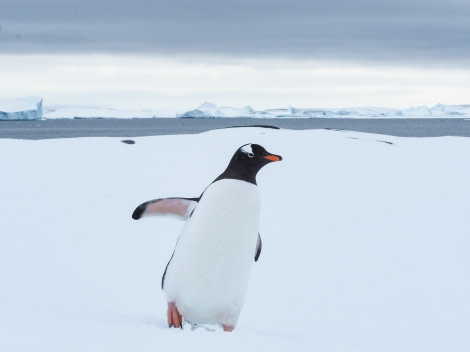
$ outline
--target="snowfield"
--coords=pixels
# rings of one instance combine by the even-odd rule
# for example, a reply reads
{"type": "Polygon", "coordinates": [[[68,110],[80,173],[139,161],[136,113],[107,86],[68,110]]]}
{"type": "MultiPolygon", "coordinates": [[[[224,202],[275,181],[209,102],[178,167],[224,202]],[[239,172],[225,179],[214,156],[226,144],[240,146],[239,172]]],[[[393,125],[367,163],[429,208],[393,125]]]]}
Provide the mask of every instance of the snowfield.
{"type": "Polygon", "coordinates": [[[135,145],[121,143],[122,138],[85,138],[33,141],[0,139],[1,188],[0,207],[0,351],[161,351],[165,350],[220,351],[470,351],[470,186],[469,139],[457,137],[425,138],[403,138],[354,132],[317,130],[299,131],[258,128],[233,128],[194,135],[165,136],[133,138],[135,145]],[[236,148],[248,142],[261,144],[270,152],[282,155],[284,161],[266,166],[258,175],[262,206],[260,232],[263,238],[263,250],[259,261],[254,265],[245,305],[235,332],[226,333],[213,326],[181,330],[168,328],[166,324],[166,301],[160,286],[160,279],[183,223],[173,218],[148,218],[137,221],[130,219],[136,205],[153,198],[175,196],[197,197],[210,182],[224,170],[236,148]]]}

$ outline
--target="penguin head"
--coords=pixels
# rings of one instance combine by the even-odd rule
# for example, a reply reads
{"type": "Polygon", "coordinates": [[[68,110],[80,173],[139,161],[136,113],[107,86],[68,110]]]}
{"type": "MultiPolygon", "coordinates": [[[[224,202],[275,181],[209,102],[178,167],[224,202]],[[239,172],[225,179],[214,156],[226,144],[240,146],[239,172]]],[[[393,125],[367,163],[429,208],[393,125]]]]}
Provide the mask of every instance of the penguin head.
{"type": "Polygon", "coordinates": [[[216,181],[224,178],[237,179],[256,184],[256,176],[259,170],[266,164],[282,160],[281,156],[270,153],[263,147],[261,145],[249,143],[244,145],[237,149],[225,171],[216,179],[216,181]]]}
{"type": "Polygon", "coordinates": [[[281,156],[269,153],[265,148],[257,144],[253,144],[249,143],[242,146],[238,149],[233,158],[235,157],[245,163],[247,167],[254,166],[255,165],[259,166],[257,171],[262,167],[267,164],[272,162],[281,161],[282,157],[281,156]]]}

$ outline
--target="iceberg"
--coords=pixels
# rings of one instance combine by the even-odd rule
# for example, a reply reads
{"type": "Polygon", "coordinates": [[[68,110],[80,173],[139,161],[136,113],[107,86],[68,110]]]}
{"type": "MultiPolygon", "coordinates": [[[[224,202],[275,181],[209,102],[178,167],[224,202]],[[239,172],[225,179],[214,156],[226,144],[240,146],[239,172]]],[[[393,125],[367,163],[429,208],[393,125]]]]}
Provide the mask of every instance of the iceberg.
{"type": "Polygon", "coordinates": [[[209,102],[205,102],[197,108],[193,110],[188,111],[182,114],[178,114],[177,117],[188,118],[209,118],[232,117],[259,117],[252,107],[248,106],[241,108],[225,107],[227,106],[218,107],[214,104],[209,102]]]}
{"type": "Polygon", "coordinates": [[[206,102],[195,109],[177,115],[177,117],[190,118],[215,118],[238,117],[261,118],[470,118],[470,105],[450,105],[438,104],[432,107],[422,106],[413,107],[402,109],[379,107],[364,107],[333,109],[311,108],[295,108],[291,106],[287,108],[275,108],[258,111],[249,106],[241,108],[229,107],[225,106],[219,107],[212,103],[206,102]]]}
{"type": "Polygon", "coordinates": [[[33,96],[30,97],[13,99],[0,99],[0,120],[35,120],[43,118],[43,103],[42,98],[33,96]]]}

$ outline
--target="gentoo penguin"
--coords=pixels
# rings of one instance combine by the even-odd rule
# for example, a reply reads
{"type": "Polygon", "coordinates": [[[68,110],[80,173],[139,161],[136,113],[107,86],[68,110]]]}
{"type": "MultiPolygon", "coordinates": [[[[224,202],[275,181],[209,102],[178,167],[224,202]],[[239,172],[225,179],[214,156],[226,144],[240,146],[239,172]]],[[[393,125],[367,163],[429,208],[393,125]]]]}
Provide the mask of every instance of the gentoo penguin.
{"type": "Polygon", "coordinates": [[[167,319],[170,327],[182,327],[182,318],[193,324],[220,324],[225,331],[232,331],[236,326],[245,298],[251,267],[260,255],[262,242],[259,233],[260,202],[256,179],[257,172],[266,164],[282,160],[281,156],[269,153],[259,144],[246,144],[237,149],[226,168],[204,191],[199,198],[181,198],[177,197],[151,200],[138,206],[131,217],[136,220],[148,215],[174,215],[187,220],[179,236],[172,256],[167,265],[162,278],[162,288],[168,301],[167,319]]]}

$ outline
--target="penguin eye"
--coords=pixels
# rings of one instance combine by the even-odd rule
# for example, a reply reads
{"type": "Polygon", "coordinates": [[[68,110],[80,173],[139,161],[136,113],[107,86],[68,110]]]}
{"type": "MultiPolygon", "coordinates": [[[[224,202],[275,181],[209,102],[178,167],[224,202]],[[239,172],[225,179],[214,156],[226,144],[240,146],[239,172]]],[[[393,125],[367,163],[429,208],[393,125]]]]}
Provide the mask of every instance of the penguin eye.
{"type": "Polygon", "coordinates": [[[254,153],[250,152],[247,154],[249,158],[253,158],[254,157],[254,153]]]}

